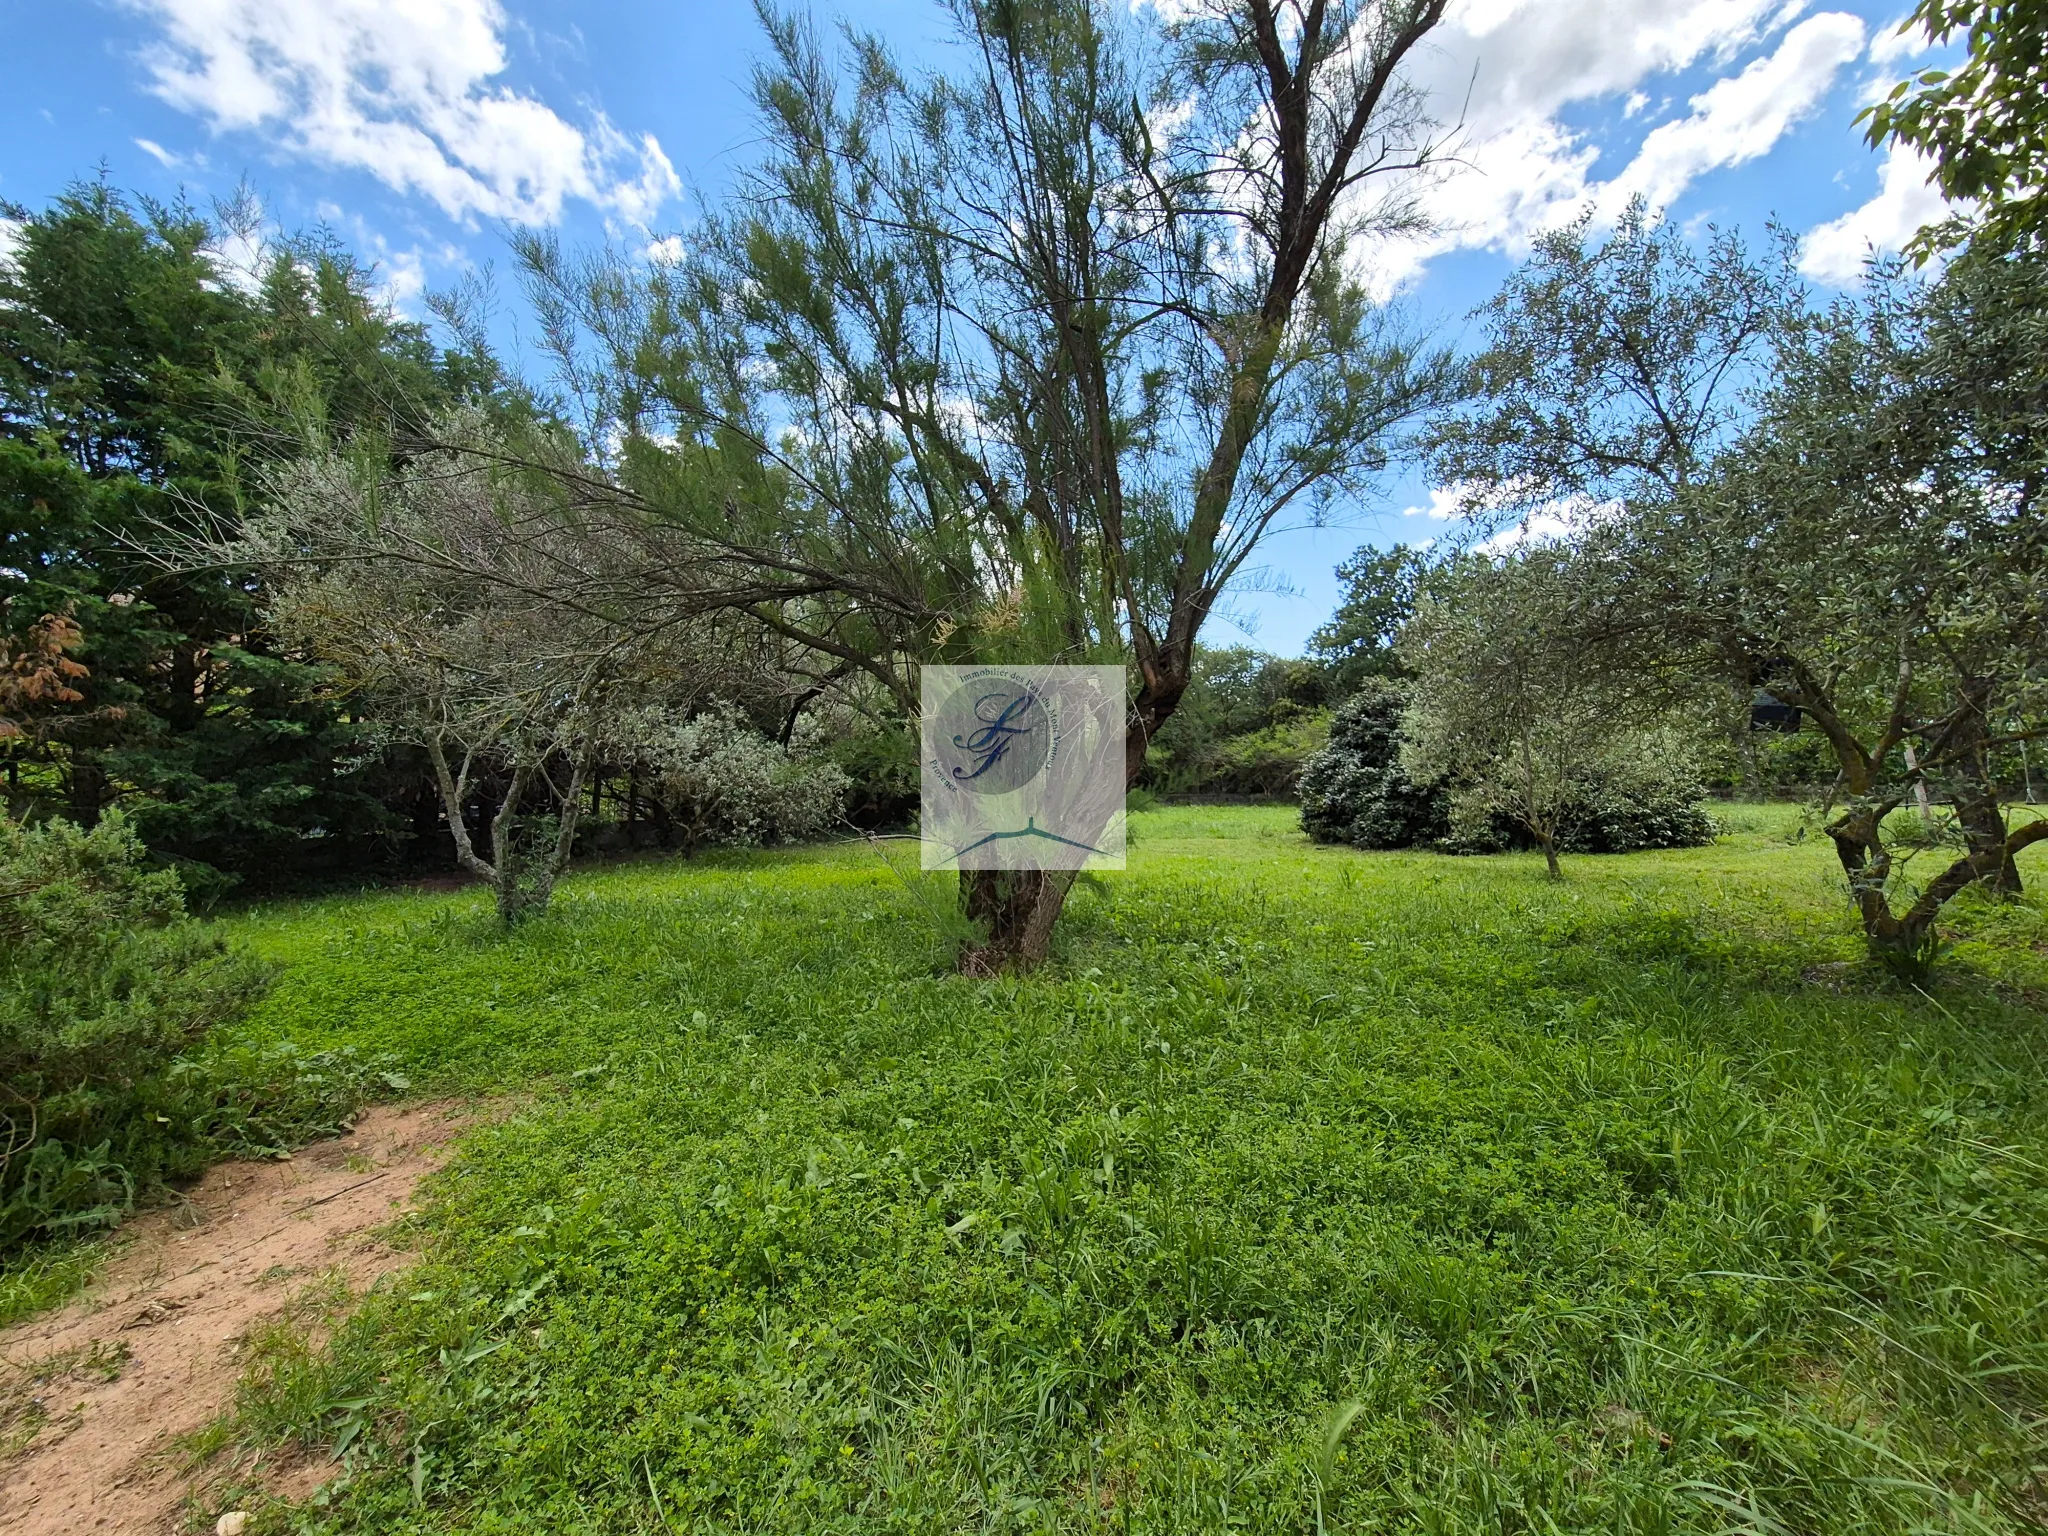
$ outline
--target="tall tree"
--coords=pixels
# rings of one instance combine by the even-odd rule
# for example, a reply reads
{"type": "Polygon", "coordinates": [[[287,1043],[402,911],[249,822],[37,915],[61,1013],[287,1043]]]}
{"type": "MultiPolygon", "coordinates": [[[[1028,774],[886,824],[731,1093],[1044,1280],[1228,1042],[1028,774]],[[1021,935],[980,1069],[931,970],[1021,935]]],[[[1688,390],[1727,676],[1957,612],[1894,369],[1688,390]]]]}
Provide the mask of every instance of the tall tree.
{"type": "Polygon", "coordinates": [[[1403,544],[1384,550],[1363,546],[1335,571],[1345,590],[1333,617],[1313,634],[1308,645],[1311,653],[1334,669],[1337,688],[1345,694],[1358,688],[1367,678],[1396,678],[1403,669],[1394,642],[1412,614],[1430,561],[1425,551],[1403,544]]]}
{"type": "MultiPolygon", "coordinates": [[[[1214,0],[1181,9],[1173,22],[1094,0],[960,0],[954,11],[968,67],[953,77],[910,81],[877,41],[855,37],[842,73],[799,21],[768,17],[774,59],[755,79],[768,147],[737,208],[703,228],[688,259],[639,279],[619,260],[571,261],[541,242],[526,249],[549,331],[592,404],[592,442],[617,446],[616,481],[695,548],[747,570],[757,620],[823,656],[864,669],[910,707],[923,662],[1128,659],[1135,671],[1126,753],[1128,780],[1189,686],[1201,628],[1270,528],[1358,488],[1412,414],[1447,397],[1449,366],[1402,335],[1359,278],[1360,235],[1413,225],[1396,173],[1429,163],[1430,127],[1401,67],[1442,15],[1445,1],[1214,0]]],[[[963,898],[992,928],[966,962],[978,970],[1039,959],[1070,877],[980,872],[963,876],[963,898]]]]}
{"type": "Polygon", "coordinates": [[[449,374],[418,328],[396,322],[370,292],[369,275],[332,244],[312,240],[275,246],[258,272],[231,271],[216,252],[221,226],[186,206],[131,203],[102,182],[85,182],[40,211],[6,210],[21,225],[16,249],[0,266],[0,587],[16,645],[46,613],[62,614],[80,630],[75,659],[90,670],[70,699],[6,746],[21,806],[60,810],[85,825],[121,802],[157,854],[232,873],[289,864],[314,847],[354,847],[381,824],[384,812],[353,772],[352,726],[321,698],[316,669],[265,641],[257,630],[257,586],[246,571],[169,572],[150,552],[162,521],[194,506],[231,519],[253,468],[292,448],[283,420],[316,401],[338,428],[382,429],[448,389],[449,374]]]}
{"type": "Polygon", "coordinates": [[[1601,242],[1590,243],[1591,213],[1540,240],[1530,258],[1482,310],[1488,343],[1472,362],[1470,404],[1433,421],[1427,442],[1436,479],[1460,490],[1467,510],[1498,523],[1548,510],[1571,515],[1614,500],[1667,494],[1689,483],[1745,420],[1744,392],[1802,291],[1783,238],[1760,260],[1732,233],[1714,235],[1702,249],[1662,223],[1638,200],[1601,242]]]}

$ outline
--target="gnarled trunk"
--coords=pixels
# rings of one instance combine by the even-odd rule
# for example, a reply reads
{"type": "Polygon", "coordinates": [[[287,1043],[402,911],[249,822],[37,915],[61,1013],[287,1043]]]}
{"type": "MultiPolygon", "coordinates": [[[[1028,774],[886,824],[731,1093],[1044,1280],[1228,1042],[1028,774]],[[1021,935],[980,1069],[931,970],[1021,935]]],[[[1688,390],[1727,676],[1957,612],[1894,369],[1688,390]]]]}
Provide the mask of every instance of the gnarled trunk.
{"type": "Polygon", "coordinates": [[[1046,870],[967,870],[960,873],[962,907],[967,917],[981,928],[983,936],[963,949],[958,965],[962,974],[986,978],[1006,971],[1027,970],[1042,962],[1048,955],[1053,929],[1076,876],[1074,871],[1046,870]]]}
{"type": "Polygon", "coordinates": [[[488,860],[477,854],[465,820],[474,752],[465,752],[460,773],[452,772],[442,740],[430,735],[425,743],[441,792],[459,866],[491,884],[501,920],[509,927],[547,909],[556,882],[569,863],[582,804],[581,791],[595,753],[594,742],[587,741],[574,755],[568,787],[563,795],[554,841],[540,850],[530,851],[518,847],[518,820],[522,801],[536,776],[545,780],[539,760],[526,756],[516,758],[505,791],[489,823],[492,857],[488,860]]]}
{"type": "Polygon", "coordinates": [[[1990,891],[2014,897],[2022,892],[2022,880],[2011,852],[2006,849],[2007,829],[1994,782],[1994,771],[1988,745],[1992,732],[1988,714],[1991,686],[1979,678],[1966,678],[1961,689],[1964,703],[1953,730],[1953,752],[1961,781],[1952,799],[1966,847],[1986,871],[1980,878],[1990,891]]]}
{"type": "Polygon", "coordinates": [[[1942,907],[1969,885],[1982,881],[1997,888],[2007,870],[2017,889],[2016,854],[2031,843],[2048,838],[2048,820],[2032,822],[2009,832],[1994,801],[1988,818],[1996,823],[1996,836],[1980,826],[1978,835],[1966,835],[1969,851],[1927,885],[1904,912],[1893,911],[1886,889],[1893,862],[1880,837],[1882,820],[1897,802],[1880,802],[1853,807],[1826,828],[1834,842],[1872,954],[1891,971],[1916,978],[1932,963],[1940,939],[1934,925],[1942,907]]]}

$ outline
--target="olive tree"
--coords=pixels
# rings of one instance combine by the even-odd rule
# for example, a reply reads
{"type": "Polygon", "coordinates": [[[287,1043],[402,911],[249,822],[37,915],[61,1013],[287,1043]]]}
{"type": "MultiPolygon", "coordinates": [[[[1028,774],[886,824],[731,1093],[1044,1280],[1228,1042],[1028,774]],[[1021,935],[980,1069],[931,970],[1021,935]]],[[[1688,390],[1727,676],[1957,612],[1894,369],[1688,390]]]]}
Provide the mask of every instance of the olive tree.
{"type": "Polygon", "coordinates": [[[213,547],[219,560],[266,573],[268,622],[282,637],[330,668],[353,708],[392,740],[419,745],[431,763],[458,864],[490,884],[507,923],[544,909],[573,849],[586,781],[623,708],[654,697],[684,707],[707,688],[732,681],[716,648],[679,621],[653,631],[604,598],[607,574],[638,559],[618,527],[582,517],[556,493],[562,481],[498,463],[497,438],[474,419],[443,423],[443,436],[463,442],[463,451],[430,451],[395,467],[382,453],[315,452],[272,478],[264,509],[235,540],[213,547]]]}
{"type": "Polygon", "coordinates": [[[429,455],[392,476],[337,454],[311,458],[279,479],[270,510],[243,539],[245,563],[270,573],[268,620],[281,635],[331,666],[356,707],[393,739],[421,746],[431,763],[458,864],[491,884],[501,917],[509,923],[545,908],[571,850],[607,688],[617,680],[619,644],[600,627],[566,625],[546,593],[544,569],[517,569],[494,538],[502,523],[533,515],[512,490],[472,464],[429,455]],[[466,567],[485,560],[512,580],[480,583],[470,579],[466,567]],[[471,827],[472,802],[483,799],[483,847],[471,827]]]}
{"type": "Polygon", "coordinates": [[[1594,241],[1591,212],[1540,239],[1528,261],[1480,311],[1487,342],[1469,364],[1469,392],[1459,407],[1431,421],[1426,446],[1436,480],[1461,489],[1466,510],[1496,525],[1548,509],[1567,513],[1595,504],[1666,495],[1690,483],[1749,418],[1745,393],[1776,336],[1799,310],[1801,287],[1782,237],[1759,259],[1733,233],[1716,233],[1696,247],[1637,200],[1602,239],[1594,241]]]}
{"type": "Polygon", "coordinates": [[[1454,824],[1472,828],[1503,815],[1525,829],[1544,854],[1549,875],[1559,879],[1558,839],[1568,817],[1633,777],[1668,700],[1654,682],[1624,668],[1610,667],[1582,645],[1584,581],[1578,554],[1569,546],[1545,544],[1497,556],[1473,553],[1434,572],[1400,638],[1399,652],[1412,677],[1410,700],[1402,721],[1402,763],[1412,781],[1446,783],[1451,791],[1454,824]]]}
{"type": "MultiPolygon", "coordinates": [[[[750,617],[816,655],[861,670],[912,711],[923,663],[1126,660],[1133,670],[1125,758],[1128,781],[1189,687],[1201,630],[1268,532],[1289,516],[1315,516],[1381,466],[1401,426],[1451,388],[1445,360],[1408,339],[1371,297],[1360,237],[1414,225],[1402,174],[1430,164],[1435,134],[1402,66],[1444,13],[1444,0],[1200,0],[1163,15],[1104,0],[958,0],[956,71],[912,79],[877,40],[853,37],[836,61],[800,21],[769,17],[772,57],[755,78],[765,148],[734,205],[699,229],[683,259],[644,271],[619,258],[570,259],[544,240],[523,247],[543,318],[620,491],[751,583],[750,617]]],[[[1039,960],[1071,881],[1066,874],[969,872],[961,896],[991,930],[962,963],[975,972],[1039,960]]]]}
{"type": "Polygon", "coordinates": [[[1930,289],[1877,270],[1864,293],[1785,335],[1777,352],[1778,383],[1763,397],[1757,422],[1693,486],[1643,505],[1605,531],[1590,567],[1607,577],[1604,612],[1581,630],[1587,642],[1645,668],[1683,668],[1770,690],[1823,733],[1840,770],[1836,806],[1827,826],[1873,952],[1904,972],[1922,969],[1936,948],[1935,918],[1948,900],[1973,883],[2015,892],[2021,882],[2015,854],[2048,834],[2048,820],[2009,821],[2000,754],[2048,732],[2048,525],[2040,496],[2048,460],[2048,369],[2040,343],[2048,310],[2048,263],[2039,258],[1965,258],[1930,289]],[[1907,886],[1884,819],[1923,787],[1953,807],[1963,842],[1958,856],[1922,886],[1907,886]]]}

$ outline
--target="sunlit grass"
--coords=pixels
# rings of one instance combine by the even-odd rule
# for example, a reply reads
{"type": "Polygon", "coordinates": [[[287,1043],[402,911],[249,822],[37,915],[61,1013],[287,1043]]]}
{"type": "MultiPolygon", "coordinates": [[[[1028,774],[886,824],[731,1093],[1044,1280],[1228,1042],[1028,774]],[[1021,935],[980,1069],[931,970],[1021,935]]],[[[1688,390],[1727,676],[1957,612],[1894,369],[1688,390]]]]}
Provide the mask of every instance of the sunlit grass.
{"type": "Polygon", "coordinates": [[[1959,904],[1953,954],[1927,991],[1904,990],[1864,966],[1825,842],[1789,807],[1729,807],[1717,846],[1663,855],[1569,859],[1557,885],[1536,856],[1462,860],[1311,847],[1283,808],[1172,809],[1134,817],[1130,868],[1077,892],[1051,965],[1027,979],[975,984],[952,975],[944,890],[863,845],[596,870],[569,882],[552,917],[503,936],[479,896],[396,893],[247,913],[237,933],[288,966],[250,1033],[393,1052],[428,1091],[525,1090],[528,1108],[478,1131],[435,1191],[418,1267],[345,1324],[331,1350],[277,1355],[250,1389],[244,1431],[346,1446],[354,1476],[308,1527],[353,1530],[1882,1531],[2024,1529],[2048,1396],[2048,1117],[2042,1095],[2048,960],[2042,902],[1959,904]]]}

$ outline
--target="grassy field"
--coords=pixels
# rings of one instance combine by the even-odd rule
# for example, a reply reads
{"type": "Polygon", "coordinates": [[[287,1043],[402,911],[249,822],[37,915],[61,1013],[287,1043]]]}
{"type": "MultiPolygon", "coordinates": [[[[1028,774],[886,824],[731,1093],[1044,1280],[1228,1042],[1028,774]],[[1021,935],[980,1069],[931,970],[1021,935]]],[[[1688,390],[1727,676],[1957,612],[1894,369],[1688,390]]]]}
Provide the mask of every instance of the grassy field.
{"type": "Polygon", "coordinates": [[[550,918],[503,936],[478,895],[387,894],[250,912],[233,929],[287,968],[249,1033],[391,1053],[424,1092],[513,1095],[511,1112],[476,1132],[417,1223],[418,1268],[352,1312],[320,1350],[291,1328],[258,1343],[236,1434],[341,1448],[350,1473],[324,1504],[264,1521],[333,1531],[1847,1532],[2021,1530],[2047,1512],[2048,1310],[2048,903],[1963,902],[1939,980],[1914,992],[1864,969],[1829,856],[1788,810],[1735,808],[1718,846],[1669,855],[1572,859],[1554,886],[1534,856],[1468,860],[1312,848],[1283,807],[1159,811],[1135,818],[1130,869],[1078,892],[1052,965],[1026,980],[971,984],[949,974],[944,890],[860,847],[621,866],[571,881],[550,918]]]}

